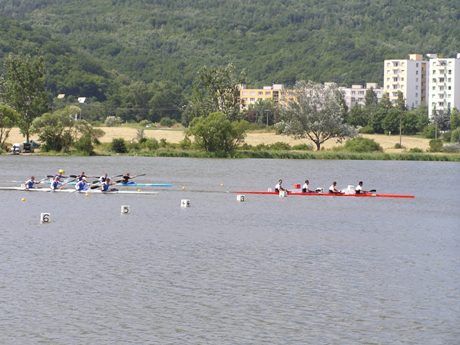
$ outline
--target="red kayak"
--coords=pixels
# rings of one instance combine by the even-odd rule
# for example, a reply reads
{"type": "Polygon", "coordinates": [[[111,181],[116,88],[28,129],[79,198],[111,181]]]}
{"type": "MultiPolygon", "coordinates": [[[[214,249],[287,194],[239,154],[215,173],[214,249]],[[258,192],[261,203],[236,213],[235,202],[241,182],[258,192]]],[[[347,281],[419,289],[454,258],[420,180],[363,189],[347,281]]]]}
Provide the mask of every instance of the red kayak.
{"type": "MultiPolygon", "coordinates": [[[[355,194],[335,193],[313,192],[308,192],[304,193],[300,191],[288,191],[287,194],[289,196],[317,196],[340,197],[355,197],[362,198],[360,197],[383,198],[416,198],[412,195],[392,194],[370,193],[371,192],[365,193],[355,194]]],[[[271,191],[238,191],[232,193],[241,194],[247,194],[268,195],[279,195],[279,192],[271,191]]]]}

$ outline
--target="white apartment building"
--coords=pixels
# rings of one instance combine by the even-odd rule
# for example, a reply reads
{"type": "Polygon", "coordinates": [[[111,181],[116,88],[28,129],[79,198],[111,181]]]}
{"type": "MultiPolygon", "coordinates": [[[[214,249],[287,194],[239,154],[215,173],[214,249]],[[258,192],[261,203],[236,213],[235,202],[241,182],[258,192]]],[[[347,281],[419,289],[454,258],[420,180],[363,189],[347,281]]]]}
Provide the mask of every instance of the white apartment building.
{"type": "Polygon", "coordinates": [[[285,88],[283,84],[274,84],[271,86],[265,86],[261,89],[249,89],[244,85],[240,85],[240,110],[248,109],[250,104],[255,104],[260,101],[268,100],[273,101],[274,105],[281,105],[293,100],[294,98],[292,91],[285,88]]]}
{"type": "Polygon", "coordinates": [[[428,109],[430,118],[434,118],[434,111],[439,112],[447,112],[455,108],[460,109],[460,52],[456,58],[439,58],[434,54],[429,54],[429,94],[428,109]]]}
{"type": "Polygon", "coordinates": [[[405,100],[407,108],[410,109],[416,108],[422,105],[427,105],[427,92],[428,90],[427,75],[428,62],[423,60],[423,56],[419,54],[410,54],[409,59],[403,60],[384,60],[384,92],[387,92],[391,101],[395,103],[398,97],[398,91],[401,91],[405,100]]]}
{"type": "Polygon", "coordinates": [[[360,85],[352,85],[351,88],[340,87],[340,90],[344,96],[345,103],[350,111],[355,105],[359,105],[364,106],[365,104],[365,98],[367,90],[373,89],[373,90],[377,97],[378,101],[380,101],[382,97],[384,92],[383,88],[379,88],[378,83],[366,83],[366,86],[360,85]]]}

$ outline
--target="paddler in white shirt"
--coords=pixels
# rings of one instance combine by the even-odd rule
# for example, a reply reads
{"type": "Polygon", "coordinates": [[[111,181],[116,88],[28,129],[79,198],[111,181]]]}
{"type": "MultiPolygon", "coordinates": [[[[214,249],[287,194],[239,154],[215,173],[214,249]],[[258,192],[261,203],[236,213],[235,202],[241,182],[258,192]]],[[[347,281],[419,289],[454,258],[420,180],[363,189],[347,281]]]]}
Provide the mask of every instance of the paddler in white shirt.
{"type": "Polygon", "coordinates": [[[362,194],[367,193],[367,192],[363,190],[363,181],[359,181],[358,185],[355,188],[355,193],[358,194],[362,194]]]}
{"type": "Polygon", "coordinates": [[[309,181],[308,179],[306,180],[305,181],[302,187],[302,193],[306,193],[311,192],[309,189],[309,181]]]}
{"type": "Polygon", "coordinates": [[[279,179],[278,183],[275,186],[275,192],[285,191],[285,190],[282,186],[282,181],[283,183],[282,179],[279,179]]]}
{"type": "Polygon", "coordinates": [[[335,180],[329,188],[329,193],[340,194],[341,194],[340,190],[337,189],[337,183],[335,180]]]}

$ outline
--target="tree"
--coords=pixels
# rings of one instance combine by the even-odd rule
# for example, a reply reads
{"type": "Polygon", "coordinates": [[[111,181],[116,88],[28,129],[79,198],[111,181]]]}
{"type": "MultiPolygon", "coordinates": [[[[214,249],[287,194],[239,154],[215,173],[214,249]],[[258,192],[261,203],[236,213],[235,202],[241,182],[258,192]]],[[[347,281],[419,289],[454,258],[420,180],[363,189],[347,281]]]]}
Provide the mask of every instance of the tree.
{"type": "Polygon", "coordinates": [[[3,92],[6,103],[16,110],[20,114],[18,125],[22,134],[26,137],[26,141],[29,142],[31,127],[33,120],[48,110],[48,98],[45,88],[45,72],[44,61],[42,57],[21,56],[9,55],[5,61],[5,66],[6,76],[3,85],[3,92]]]}
{"type": "Polygon", "coordinates": [[[12,127],[16,125],[19,118],[19,114],[12,108],[5,104],[0,103],[0,149],[6,149],[6,140],[8,139],[10,131],[11,131],[12,127]]]}
{"type": "Polygon", "coordinates": [[[51,150],[68,152],[78,134],[75,128],[75,114],[80,113],[80,108],[76,106],[67,106],[66,108],[58,110],[52,113],[47,113],[35,119],[32,124],[32,132],[38,134],[39,139],[42,143],[42,150],[47,151],[51,150]]]}
{"type": "Polygon", "coordinates": [[[346,123],[352,126],[357,127],[363,127],[367,125],[369,121],[369,117],[367,111],[363,107],[359,105],[355,105],[346,116],[346,123]]]}
{"type": "Polygon", "coordinates": [[[228,154],[234,151],[239,143],[240,143],[244,140],[247,123],[246,121],[236,121],[232,122],[222,113],[216,112],[204,117],[196,117],[191,123],[187,132],[187,135],[193,135],[195,139],[195,143],[200,147],[208,152],[219,152],[228,154]]]}
{"type": "Polygon", "coordinates": [[[381,101],[379,103],[379,108],[388,110],[394,107],[391,101],[388,93],[386,92],[385,92],[382,97],[381,101]]]}
{"type": "Polygon", "coordinates": [[[460,127],[460,111],[456,108],[454,108],[451,113],[450,116],[450,122],[451,130],[455,130],[455,129],[460,127]]]}
{"type": "Polygon", "coordinates": [[[408,110],[407,109],[406,104],[403,93],[400,91],[398,91],[397,94],[397,100],[395,106],[398,109],[402,111],[408,110]]]}
{"type": "Polygon", "coordinates": [[[365,107],[367,108],[374,107],[378,105],[378,99],[377,95],[372,87],[371,88],[366,90],[365,99],[365,107]]]}
{"type": "Polygon", "coordinates": [[[198,79],[195,85],[191,100],[187,107],[185,117],[187,123],[194,117],[213,112],[221,112],[230,120],[235,120],[239,117],[240,109],[239,97],[240,95],[240,85],[245,82],[245,77],[244,73],[237,74],[233,63],[223,67],[209,67],[205,66],[201,68],[198,74],[198,79]]]}
{"type": "Polygon", "coordinates": [[[330,84],[324,85],[311,82],[300,81],[295,84],[294,92],[296,100],[288,103],[288,105],[281,110],[281,122],[277,125],[280,132],[287,135],[291,135],[297,138],[308,138],[315,143],[317,150],[320,150],[322,144],[328,140],[334,138],[339,142],[345,138],[355,136],[356,132],[351,126],[344,124],[343,109],[341,102],[342,95],[336,84],[330,84]]]}
{"type": "Polygon", "coordinates": [[[275,106],[272,100],[258,100],[255,104],[250,104],[248,108],[244,113],[244,118],[248,121],[253,123],[264,124],[268,126],[273,124],[275,112],[275,106]]]}

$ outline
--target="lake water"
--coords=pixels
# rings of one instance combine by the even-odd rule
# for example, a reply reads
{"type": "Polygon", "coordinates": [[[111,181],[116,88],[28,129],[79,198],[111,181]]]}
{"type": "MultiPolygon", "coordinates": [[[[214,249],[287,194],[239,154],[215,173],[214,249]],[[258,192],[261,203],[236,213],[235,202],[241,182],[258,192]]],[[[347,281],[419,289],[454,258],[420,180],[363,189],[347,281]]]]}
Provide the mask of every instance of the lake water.
{"type": "Polygon", "coordinates": [[[460,164],[431,162],[268,160],[217,160],[170,158],[105,157],[83,158],[4,156],[0,158],[0,185],[12,185],[12,180],[25,180],[28,175],[43,176],[63,168],[69,174],[76,174],[83,170],[90,174],[146,173],[139,182],[173,182],[177,187],[159,190],[159,195],[90,195],[35,193],[0,191],[0,344],[460,344],[460,231],[459,192],[460,164]],[[237,202],[233,190],[265,190],[273,186],[280,177],[287,187],[309,178],[312,187],[328,187],[334,179],[341,188],[364,179],[365,187],[383,193],[414,194],[416,199],[331,198],[287,197],[246,195],[246,202],[237,202]],[[51,224],[39,224],[40,212],[51,212],[51,224]],[[130,205],[131,213],[125,216],[120,213],[121,205],[130,205]],[[180,199],[190,199],[191,208],[180,208],[180,199]]]}

